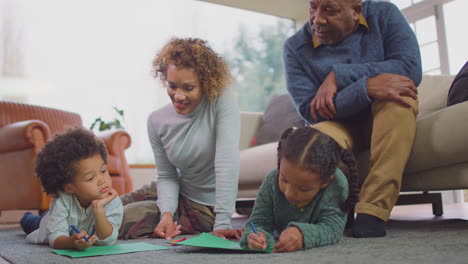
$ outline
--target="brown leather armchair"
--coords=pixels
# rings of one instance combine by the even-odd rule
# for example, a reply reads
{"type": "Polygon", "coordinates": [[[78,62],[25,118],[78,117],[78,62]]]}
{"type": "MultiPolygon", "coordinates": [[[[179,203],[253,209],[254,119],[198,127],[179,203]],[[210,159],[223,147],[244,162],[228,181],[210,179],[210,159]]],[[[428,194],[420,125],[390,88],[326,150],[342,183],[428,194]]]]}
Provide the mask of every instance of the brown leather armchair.
{"type": "MultiPolygon", "coordinates": [[[[36,209],[41,211],[47,209],[49,205],[50,197],[43,192],[39,181],[34,172],[34,158],[47,141],[53,137],[56,133],[64,131],[68,128],[82,126],[82,120],[79,114],[56,109],[6,101],[0,101],[0,210],[27,210],[36,209]]],[[[124,151],[131,145],[131,136],[123,130],[116,130],[97,134],[105,143],[108,150],[108,169],[113,182],[113,186],[119,195],[132,191],[132,183],[124,151]]]]}

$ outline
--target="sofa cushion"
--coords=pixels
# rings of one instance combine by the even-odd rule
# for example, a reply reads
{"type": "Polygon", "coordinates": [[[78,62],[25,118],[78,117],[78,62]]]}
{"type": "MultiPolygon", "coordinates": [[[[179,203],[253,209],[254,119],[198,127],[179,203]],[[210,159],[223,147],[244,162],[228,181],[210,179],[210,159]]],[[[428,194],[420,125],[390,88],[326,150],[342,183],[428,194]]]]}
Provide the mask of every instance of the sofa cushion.
{"type": "Polygon", "coordinates": [[[418,119],[422,118],[430,114],[446,107],[447,95],[449,88],[454,76],[446,75],[448,76],[434,75],[424,75],[422,81],[418,87],[419,110],[418,119]]]}
{"type": "Polygon", "coordinates": [[[261,124],[256,136],[255,144],[260,145],[264,144],[278,141],[283,131],[288,128],[294,126],[299,127],[304,126],[305,122],[298,114],[288,94],[281,95],[277,95],[273,96],[268,105],[266,110],[263,115],[261,124]]]}
{"type": "Polygon", "coordinates": [[[240,151],[240,166],[239,179],[238,198],[255,198],[261,183],[266,175],[273,169],[277,167],[277,142],[271,143],[245,149],[240,151]]]}

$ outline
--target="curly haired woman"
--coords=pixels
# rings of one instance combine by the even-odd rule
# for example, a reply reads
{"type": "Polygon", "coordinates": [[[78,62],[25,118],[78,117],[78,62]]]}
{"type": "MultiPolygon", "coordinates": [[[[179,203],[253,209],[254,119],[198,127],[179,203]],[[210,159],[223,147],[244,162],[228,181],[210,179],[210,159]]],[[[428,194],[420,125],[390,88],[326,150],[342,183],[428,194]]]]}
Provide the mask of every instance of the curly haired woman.
{"type": "Polygon", "coordinates": [[[235,206],[239,169],[240,112],[232,90],[226,88],[231,79],[227,63],[209,47],[206,41],[199,39],[180,39],[176,38],[167,43],[157,54],[152,64],[155,74],[163,83],[172,102],[150,114],[148,121],[148,132],[157,168],[157,182],[146,185],[141,189],[121,197],[124,207],[124,219],[120,235],[124,239],[144,237],[155,237],[169,239],[179,234],[190,234],[213,231],[214,236],[240,238],[243,231],[231,229],[231,216],[235,206]]]}

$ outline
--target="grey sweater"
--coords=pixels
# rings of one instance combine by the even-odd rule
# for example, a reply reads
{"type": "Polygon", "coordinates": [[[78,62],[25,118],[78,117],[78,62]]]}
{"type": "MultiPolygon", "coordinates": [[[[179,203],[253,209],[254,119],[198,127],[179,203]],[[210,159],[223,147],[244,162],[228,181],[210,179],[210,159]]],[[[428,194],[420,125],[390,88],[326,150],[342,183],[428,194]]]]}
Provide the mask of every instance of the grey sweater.
{"type": "MultiPolygon", "coordinates": [[[[298,208],[288,202],[278,186],[277,168],[267,175],[262,184],[256,199],[252,215],[249,220],[255,224],[257,231],[262,232],[267,236],[267,242],[269,247],[275,243],[275,236],[279,235],[282,231],[291,226],[295,226],[300,229],[303,236],[304,248],[310,248],[333,244],[339,241],[343,233],[347,214],[340,209],[340,205],[345,201],[348,195],[348,184],[345,175],[338,169],[336,170],[335,179],[326,187],[318,193],[311,203],[302,208],[298,208]]],[[[247,224],[242,238],[240,242],[242,247],[247,247],[247,236],[253,232],[249,224],[247,224]]]]}
{"type": "Polygon", "coordinates": [[[177,113],[171,103],[151,114],[148,119],[148,133],[153,152],[158,174],[157,182],[158,204],[161,213],[166,212],[174,213],[177,209],[179,193],[191,200],[204,205],[213,206],[216,216],[214,229],[231,228],[231,218],[234,208],[238,185],[239,161],[240,114],[233,90],[227,89],[211,103],[205,95],[199,105],[190,114],[182,115],[177,113]]]}

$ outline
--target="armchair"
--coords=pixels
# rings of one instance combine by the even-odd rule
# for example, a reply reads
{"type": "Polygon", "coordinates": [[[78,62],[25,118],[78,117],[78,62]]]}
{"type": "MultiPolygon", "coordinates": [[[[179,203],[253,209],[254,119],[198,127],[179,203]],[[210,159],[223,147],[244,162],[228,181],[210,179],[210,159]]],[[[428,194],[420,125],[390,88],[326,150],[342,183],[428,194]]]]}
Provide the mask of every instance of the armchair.
{"type": "MultiPolygon", "coordinates": [[[[0,101],[0,210],[17,210],[22,209],[26,210],[33,209],[44,210],[48,209],[50,198],[42,189],[39,181],[34,172],[34,158],[47,141],[57,133],[64,131],[68,128],[82,126],[82,120],[79,114],[51,108],[6,101],[0,101]]],[[[124,152],[131,144],[130,134],[121,130],[96,134],[103,140],[108,150],[108,170],[112,178],[113,186],[119,195],[132,191],[132,182],[124,152]]]]}

